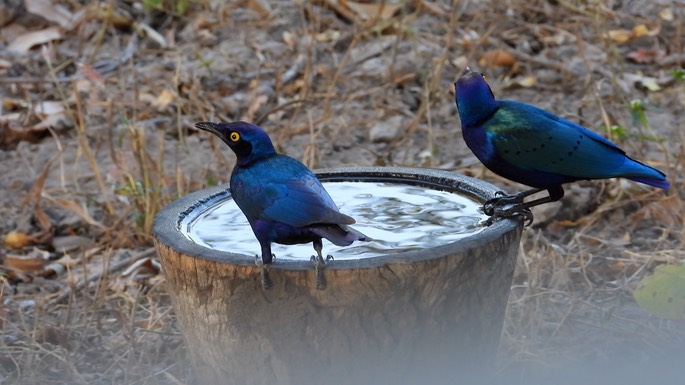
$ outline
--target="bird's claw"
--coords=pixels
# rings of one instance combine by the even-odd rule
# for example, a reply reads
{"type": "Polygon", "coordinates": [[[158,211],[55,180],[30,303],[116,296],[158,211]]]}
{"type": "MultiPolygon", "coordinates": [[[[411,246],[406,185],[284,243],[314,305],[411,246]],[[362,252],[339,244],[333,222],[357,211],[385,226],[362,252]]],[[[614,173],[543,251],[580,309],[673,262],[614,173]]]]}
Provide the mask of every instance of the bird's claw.
{"type": "Polygon", "coordinates": [[[493,224],[497,219],[502,218],[508,218],[519,215],[523,218],[524,222],[524,226],[529,226],[533,223],[534,217],[532,212],[529,208],[518,205],[512,205],[508,207],[504,207],[497,205],[499,206],[492,206],[489,214],[484,211],[490,217],[484,222],[485,226],[489,226],[493,224]]]}
{"type": "Polygon", "coordinates": [[[508,195],[502,191],[497,191],[494,198],[492,198],[486,201],[483,206],[483,212],[487,215],[492,216],[498,209],[505,205],[512,204],[519,204],[523,202],[524,197],[519,194],[508,195]]]}
{"type": "Polygon", "coordinates": [[[316,256],[312,255],[310,258],[310,260],[314,265],[316,269],[322,268],[326,266],[326,260],[325,260],[320,256],[316,256]]]}
{"type": "MultiPolygon", "coordinates": [[[[264,260],[264,258],[259,256],[258,254],[255,254],[255,265],[260,267],[264,265],[265,265],[264,260]]],[[[271,254],[272,260],[277,257],[275,255],[275,254],[271,254]]],[[[266,264],[270,264],[270,261],[269,263],[266,264]]]]}
{"type": "Polygon", "coordinates": [[[326,257],[325,261],[327,262],[330,261],[334,260],[334,257],[332,255],[328,254],[326,257]]]}

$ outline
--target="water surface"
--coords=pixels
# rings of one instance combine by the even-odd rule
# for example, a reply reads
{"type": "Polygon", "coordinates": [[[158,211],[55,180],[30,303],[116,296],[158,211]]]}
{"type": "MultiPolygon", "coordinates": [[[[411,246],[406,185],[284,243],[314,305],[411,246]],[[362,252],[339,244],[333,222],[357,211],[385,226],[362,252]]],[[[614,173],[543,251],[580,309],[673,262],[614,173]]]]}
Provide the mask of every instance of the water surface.
{"type": "MultiPolygon", "coordinates": [[[[401,184],[370,182],[323,182],[325,187],[342,212],[355,218],[357,222],[353,227],[375,240],[370,242],[358,242],[346,247],[337,246],[324,239],[324,255],[331,254],[336,260],[365,258],[413,250],[419,250],[454,242],[460,239],[478,232],[484,228],[477,224],[487,217],[478,212],[479,204],[467,196],[423,187],[401,184]]],[[[231,252],[252,255],[260,253],[260,247],[245,217],[232,199],[228,197],[210,206],[189,214],[182,224],[182,232],[195,243],[211,248],[231,252]]],[[[280,259],[308,259],[315,253],[311,244],[301,245],[283,245],[272,243],[272,252],[280,259]]]]}

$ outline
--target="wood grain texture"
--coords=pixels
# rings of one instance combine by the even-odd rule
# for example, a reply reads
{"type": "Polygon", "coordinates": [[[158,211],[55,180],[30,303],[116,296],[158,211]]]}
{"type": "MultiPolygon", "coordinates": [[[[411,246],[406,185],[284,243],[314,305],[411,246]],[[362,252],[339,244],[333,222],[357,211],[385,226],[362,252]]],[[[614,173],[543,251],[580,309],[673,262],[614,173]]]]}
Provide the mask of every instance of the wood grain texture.
{"type": "MultiPolygon", "coordinates": [[[[275,260],[269,269],[272,289],[263,289],[261,282],[261,269],[254,265],[254,256],[226,252],[198,245],[180,233],[192,214],[230,196],[227,186],[217,186],[190,194],[171,203],[156,215],[154,227],[155,241],[175,310],[199,384],[394,384],[439,384],[474,383],[474,379],[491,373],[498,345],[521,234],[522,222],[511,219],[501,220],[476,234],[439,247],[361,259],[333,260],[325,270],[326,290],[316,289],[317,276],[309,260],[275,260]]],[[[402,183],[444,190],[466,195],[481,201],[493,198],[498,190],[495,186],[459,174],[438,170],[396,167],[352,167],[317,171],[317,177],[327,181],[360,181],[402,183]]]]}
{"type": "Polygon", "coordinates": [[[314,270],[269,269],[274,288],[266,290],[260,286],[260,268],[217,262],[181,254],[163,244],[157,243],[172,300],[199,381],[204,384],[406,383],[454,381],[480,375],[492,366],[498,344],[520,237],[520,227],[516,227],[498,239],[460,253],[414,263],[389,264],[381,267],[326,271],[327,290],[317,290],[314,270]]]}

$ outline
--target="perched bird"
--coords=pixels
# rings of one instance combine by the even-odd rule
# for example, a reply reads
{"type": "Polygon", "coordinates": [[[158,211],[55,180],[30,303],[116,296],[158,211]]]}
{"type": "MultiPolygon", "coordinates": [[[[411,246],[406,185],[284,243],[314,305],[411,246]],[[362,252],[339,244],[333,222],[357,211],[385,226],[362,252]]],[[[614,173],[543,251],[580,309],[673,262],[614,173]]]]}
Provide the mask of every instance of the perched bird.
{"type": "Polygon", "coordinates": [[[464,74],[455,84],[457,106],[461,122],[463,137],[467,145],[476,156],[488,169],[505,178],[533,187],[533,189],[512,195],[499,196],[485,203],[483,212],[494,217],[503,217],[521,214],[531,223],[532,217],[529,207],[561,199],[564,194],[562,184],[580,180],[621,177],[666,190],[671,186],[663,173],[629,157],[615,144],[586,128],[529,104],[508,100],[496,100],[483,75],[466,68],[464,74]],[[549,196],[526,202],[523,198],[547,189],[549,196]]]}
{"type": "Polygon", "coordinates": [[[213,133],[229,146],[237,156],[237,161],[232,171],[230,182],[230,188],[233,199],[246,217],[261,247],[261,261],[263,266],[272,263],[271,243],[290,244],[312,243],[317,255],[312,258],[317,271],[327,265],[322,256],[322,237],[339,246],[347,246],[356,241],[370,241],[370,238],[349,226],[356,222],[353,218],[339,212],[338,208],[319,180],[307,167],[297,160],[286,155],[278,154],[266,132],[258,126],[244,122],[218,123],[202,122],[195,124],[197,128],[213,133]]]}

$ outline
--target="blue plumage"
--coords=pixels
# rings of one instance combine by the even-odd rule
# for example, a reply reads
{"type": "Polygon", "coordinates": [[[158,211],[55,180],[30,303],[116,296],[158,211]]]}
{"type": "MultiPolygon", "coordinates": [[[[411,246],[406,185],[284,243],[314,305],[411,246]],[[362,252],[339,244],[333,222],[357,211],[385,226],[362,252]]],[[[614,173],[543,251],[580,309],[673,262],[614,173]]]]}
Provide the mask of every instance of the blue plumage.
{"type": "Polygon", "coordinates": [[[490,88],[481,74],[472,72],[467,68],[464,75],[455,83],[457,105],[462,125],[462,131],[465,142],[480,161],[490,170],[503,177],[536,188],[516,195],[498,198],[485,204],[486,213],[505,215],[522,212],[532,206],[561,199],[564,194],[562,184],[584,179],[600,179],[616,177],[622,177],[667,190],[671,186],[663,173],[629,157],[618,146],[599,135],[577,124],[531,105],[509,100],[496,100],[490,88]],[[549,197],[523,203],[523,199],[530,194],[548,189],[549,197]],[[518,203],[514,208],[501,210],[501,204],[518,203]]]}
{"type": "Polygon", "coordinates": [[[272,263],[271,243],[295,244],[312,242],[317,253],[315,260],[318,265],[325,264],[321,254],[323,237],[340,246],[346,246],[357,240],[366,241],[371,239],[347,225],[355,223],[354,219],[340,212],[330,196],[317,178],[309,169],[296,159],[277,153],[268,135],[258,126],[246,122],[216,123],[205,122],[197,123],[195,127],[214,133],[233,150],[237,157],[237,161],[231,175],[230,186],[233,199],[245,215],[253,231],[261,246],[261,259],[264,265],[272,263]]]}

